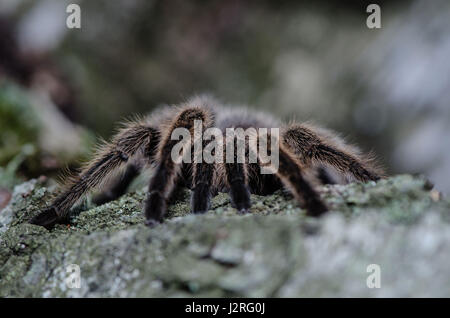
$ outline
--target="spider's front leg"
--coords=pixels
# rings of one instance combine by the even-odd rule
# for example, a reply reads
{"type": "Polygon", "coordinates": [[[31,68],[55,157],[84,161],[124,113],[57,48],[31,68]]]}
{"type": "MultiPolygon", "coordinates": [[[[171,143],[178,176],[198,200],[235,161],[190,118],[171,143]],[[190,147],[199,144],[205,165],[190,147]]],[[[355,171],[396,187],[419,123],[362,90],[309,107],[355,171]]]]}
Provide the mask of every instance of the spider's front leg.
{"type": "Polygon", "coordinates": [[[58,223],[63,223],[66,221],[70,208],[88,192],[101,184],[113,172],[128,162],[131,157],[137,154],[140,150],[148,148],[153,139],[157,138],[158,134],[157,130],[142,123],[132,123],[118,133],[110,144],[105,145],[97,154],[95,159],[89,163],[85,169],[77,176],[72,179],[61,194],[52,202],[51,206],[41,212],[36,216],[30,220],[30,223],[40,225],[49,229],[58,223]]]}
{"type": "Polygon", "coordinates": [[[213,178],[214,168],[214,164],[204,163],[195,163],[193,169],[193,185],[191,199],[191,211],[194,213],[204,213],[208,211],[210,207],[211,195],[211,183],[213,178]]]}
{"type": "MultiPolygon", "coordinates": [[[[150,181],[148,193],[145,203],[144,211],[147,225],[152,226],[162,222],[167,209],[167,201],[171,194],[180,172],[181,163],[175,161],[172,157],[172,149],[177,145],[178,141],[171,138],[175,129],[180,128],[184,128],[189,130],[191,136],[193,136],[195,121],[201,121],[202,129],[211,127],[214,119],[210,110],[205,107],[185,107],[179,111],[162,138],[156,160],[158,163],[155,172],[150,181]]],[[[209,208],[210,190],[210,181],[212,177],[213,165],[202,164],[194,164],[194,175],[193,179],[194,183],[192,201],[192,206],[193,212],[204,212],[209,208]]],[[[191,143],[182,148],[181,154],[182,158],[186,147],[192,147],[193,143],[191,138],[191,143]]]]}
{"type": "Polygon", "coordinates": [[[229,186],[229,193],[231,201],[231,205],[238,210],[239,213],[243,214],[248,212],[251,206],[250,192],[247,179],[247,165],[242,163],[237,163],[233,164],[226,164],[227,182],[229,186]]]}
{"type": "Polygon", "coordinates": [[[225,180],[228,186],[230,199],[231,199],[231,205],[238,210],[238,212],[242,214],[247,213],[251,206],[250,190],[248,184],[248,165],[245,161],[249,156],[249,145],[244,138],[235,137],[225,142],[232,144],[224,147],[224,156],[225,180]],[[232,149],[233,146],[233,159],[231,156],[227,156],[227,149],[232,149]],[[244,153],[239,152],[239,145],[245,149],[244,153]]]}

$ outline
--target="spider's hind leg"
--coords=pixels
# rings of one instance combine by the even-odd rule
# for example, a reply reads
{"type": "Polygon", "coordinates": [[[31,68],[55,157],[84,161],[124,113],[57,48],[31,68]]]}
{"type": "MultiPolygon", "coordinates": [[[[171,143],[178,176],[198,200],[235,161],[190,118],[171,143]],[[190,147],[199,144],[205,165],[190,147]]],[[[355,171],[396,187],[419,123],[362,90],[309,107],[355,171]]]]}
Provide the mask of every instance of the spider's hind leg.
{"type": "Polygon", "coordinates": [[[139,174],[141,170],[140,165],[133,163],[127,164],[126,170],[122,174],[117,177],[108,185],[106,189],[99,194],[93,198],[93,202],[97,205],[101,205],[114,200],[125,194],[129,186],[132,182],[139,174]]]}
{"type": "MultiPolygon", "coordinates": [[[[321,199],[319,193],[315,190],[313,185],[305,175],[305,167],[297,159],[288,147],[284,143],[269,135],[268,138],[261,136],[258,140],[258,144],[264,141],[268,144],[267,149],[271,149],[269,156],[276,156],[272,152],[272,142],[276,141],[278,146],[273,149],[278,151],[277,161],[274,161],[261,152],[257,152],[259,165],[275,175],[281,182],[292,194],[297,201],[307,210],[307,214],[311,216],[320,216],[328,210],[326,205],[321,199]]],[[[256,148],[252,147],[252,151],[256,152],[256,148]]]]}
{"type": "Polygon", "coordinates": [[[371,180],[376,181],[382,178],[382,171],[373,164],[370,159],[366,159],[357,153],[357,150],[347,145],[336,137],[332,137],[330,133],[325,131],[321,131],[319,128],[308,125],[293,124],[286,129],[283,134],[283,141],[298,158],[300,160],[307,165],[316,164],[324,164],[332,167],[343,174],[349,174],[359,181],[366,182],[371,180]]]}
{"type": "Polygon", "coordinates": [[[305,177],[303,172],[304,170],[300,163],[296,160],[289,150],[280,145],[280,162],[277,174],[283,183],[289,188],[296,199],[302,203],[307,210],[308,215],[315,216],[319,216],[326,212],[328,209],[324,202],[321,199],[318,193],[314,188],[314,187],[305,177]]]}

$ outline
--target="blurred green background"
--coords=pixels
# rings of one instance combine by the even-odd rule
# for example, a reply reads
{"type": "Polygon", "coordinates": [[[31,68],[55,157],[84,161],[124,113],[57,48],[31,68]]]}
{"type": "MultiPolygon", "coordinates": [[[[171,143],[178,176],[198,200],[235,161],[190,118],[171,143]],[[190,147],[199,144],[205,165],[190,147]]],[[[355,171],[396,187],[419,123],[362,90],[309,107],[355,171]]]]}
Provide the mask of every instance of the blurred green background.
{"type": "Polygon", "coordinates": [[[227,103],[241,104],[275,113],[284,119],[311,120],[339,131],[367,151],[374,149],[390,173],[425,173],[443,192],[450,192],[450,64],[450,2],[445,0],[377,1],[381,8],[382,29],[369,29],[366,25],[368,1],[192,1],[106,0],[84,1],[38,0],[1,0],[0,6],[0,165],[3,172],[20,163],[20,175],[24,178],[60,172],[65,165],[73,165],[80,158],[86,157],[98,137],[109,138],[116,122],[134,113],[145,113],[162,103],[177,103],[194,94],[208,92],[227,103]],[[66,7],[70,2],[81,5],[82,29],[67,29],[66,24],[66,7]]]}

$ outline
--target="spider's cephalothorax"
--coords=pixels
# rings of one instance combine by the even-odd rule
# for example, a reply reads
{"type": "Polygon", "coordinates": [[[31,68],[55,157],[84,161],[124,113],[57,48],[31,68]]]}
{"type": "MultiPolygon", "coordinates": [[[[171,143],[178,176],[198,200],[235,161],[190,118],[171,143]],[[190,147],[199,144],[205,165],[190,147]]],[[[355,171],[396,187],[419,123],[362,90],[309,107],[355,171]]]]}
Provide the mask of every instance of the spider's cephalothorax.
{"type": "MultiPolygon", "coordinates": [[[[241,213],[247,212],[251,205],[250,193],[265,195],[286,187],[311,216],[319,216],[328,209],[314,188],[314,181],[330,182],[333,173],[363,182],[380,179],[380,172],[363,156],[354,148],[347,145],[339,138],[328,131],[309,124],[294,123],[283,125],[269,115],[255,112],[242,108],[220,106],[214,99],[206,97],[196,97],[179,106],[166,106],[155,111],[145,118],[127,124],[115,136],[111,142],[100,147],[94,159],[75,177],[68,182],[65,188],[49,207],[32,219],[31,223],[41,225],[49,228],[66,220],[70,208],[88,192],[104,184],[107,179],[124,166],[126,170],[110,183],[105,192],[95,200],[100,204],[115,199],[124,193],[130,183],[146,164],[153,166],[153,172],[150,182],[144,209],[147,224],[152,225],[162,221],[171,195],[176,187],[187,187],[192,190],[191,207],[193,213],[203,213],[209,210],[211,196],[219,192],[228,192],[233,206],[241,213]],[[225,134],[226,128],[280,128],[278,154],[278,165],[273,174],[261,174],[260,169],[265,162],[257,155],[257,162],[239,161],[216,163],[196,162],[190,163],[173,161],[172,150],[178,141],[172,138],[173,131],[178,128],[184,128],[192,132],[196,120],[200,121],[204,128],[217,127],[225,134]]],[[[251,150],[247,140],[245,154],[247,158],[251,150]]],[[[204,147],[209,141],[202,141],[204,147]]],[[[228,148],[224,147],[224,157],[228,148]]]]}

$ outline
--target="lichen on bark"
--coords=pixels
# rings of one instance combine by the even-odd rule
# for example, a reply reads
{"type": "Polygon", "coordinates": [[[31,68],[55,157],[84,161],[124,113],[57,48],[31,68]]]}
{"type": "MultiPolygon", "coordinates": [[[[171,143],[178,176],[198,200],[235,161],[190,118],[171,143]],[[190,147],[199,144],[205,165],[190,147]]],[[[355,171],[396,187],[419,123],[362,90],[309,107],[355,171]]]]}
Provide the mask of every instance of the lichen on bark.
{"type": "Polygon", "coordinates": [[[374,183],[325,186],[320,189],[321,195],[331,208],[330,213],[319,219],[307,217],[288,194],[279,192],[266,197],[252,196],[253,206],[249,214],[240,216],[230,205],[227,194],[220,194],[213,199],[211,210],[202,216],[189,214],[189,192],[185,191],[169,209],[167,221],[151,229],[144,226],[141,206],[146,192],[140,190],[127,194],[115,201],[97,207],[86,203],[74,209],[70,225],[59,225],[51,231],[26,223],[41,208],[50,202],[54,189],[45,187],[42,181],[34,180],[16,186],[9,204],[0,214],[0,297],[167,297],[187,296],[230,297],[240,296],[259,297],[339,296],[450,296],[450,274],[448,267],[450,256],[450,202],[433,190],[424,178],[402,175],[374,183]],[[366,282],[368,276],[367,267],[372,263],[381,267],[381,288],[368,288],[366,282]],[[67,268],[72,263],[80,267],[81,281],[80,288],[69,288],[67,268]]]}

